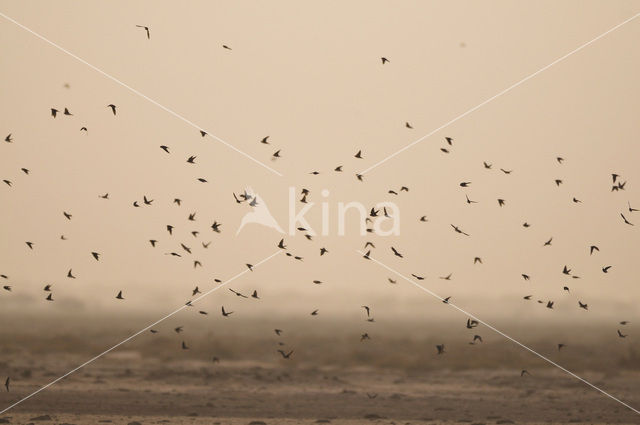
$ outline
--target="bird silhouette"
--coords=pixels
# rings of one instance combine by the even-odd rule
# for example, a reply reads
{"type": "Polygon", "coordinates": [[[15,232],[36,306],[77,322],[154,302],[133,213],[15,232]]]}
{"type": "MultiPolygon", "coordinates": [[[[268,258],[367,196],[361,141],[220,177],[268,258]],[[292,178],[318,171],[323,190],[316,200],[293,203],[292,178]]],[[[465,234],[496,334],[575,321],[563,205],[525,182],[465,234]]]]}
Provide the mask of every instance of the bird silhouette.
{"type": "Polygon", "coordinates": [[[381,61],[383,65],[388,62],[391,62],[385,57],[381,57],[381,61]]]}
{"type": "Polygon", "coordinates": [[[112,112],[115,117],[116,113],[116,105],[112,104],[108,104],[110,105],[106,105],[110,108],[111,108],[112,112]]]}
{"type": "Polygon", "coordinates": [[[228,312],[226,311],[225,310],[223,305],[221,308],[221,312],[223,316],[223,317],[227,317],[233,313],[233,311],[228,312]]]}
{"type": "Polygon", "coordinates": [[[122,294],[122,291],[120,290],[117,295],[116,298],[117,299],[124,300],[124,298],[122,294]]]}
{"type": "Polygon", "coordinates": [[[244,298],[248,298],[248,297],[239,292],[234,290],[230,288],[228,288],[231,292],[235,294],[236,296],[244,298]]]}
{"type": "Polygon", "coordinates": [[[292,350],[287,353],[286,353],[282,350],[277,350],[277,352],[281,354],[282,358],[286,359],[290,359],[290,357],[293,352],[293,350],[292,350]]]}
{"type": "Polygon", "coordinates": [[[136,27],[141,28],[143,28],[146,32],[147,38],[150,39],[150,34],[149,27],[141,25],[136,25],[136,27]]]}
{"type": "Polygon", "coordinates": [[[460,229],[456,226],[452,224],[449,225],[454,229],[455,232],[462,234],[466,236],[471,236],[460,229]]]}

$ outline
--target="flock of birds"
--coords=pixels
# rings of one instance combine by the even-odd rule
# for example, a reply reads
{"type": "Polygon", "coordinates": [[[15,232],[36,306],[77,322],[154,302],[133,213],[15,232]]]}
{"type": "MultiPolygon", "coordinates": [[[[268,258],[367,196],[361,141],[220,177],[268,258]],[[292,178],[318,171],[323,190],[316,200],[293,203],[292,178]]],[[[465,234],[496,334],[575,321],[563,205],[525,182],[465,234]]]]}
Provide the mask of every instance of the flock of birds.
{"type": "MultiPolygon", "coordinates": [[[[245,204],[253,208],[259,207],[259,199],[245,190],[238,193],[232,192],[234,203],[245,204]]],[[[386,208],[378,209],[372,206],[366,218],[367,233],[375,233],[371,226],[377,218],[390,216],[386,208]]],[[[164,254],[176,257],[188,256],[194,254],[194,248],[183,242],[179,242],[179,248],[164,254]]],[[[624,191],[627,182],[622,180],[620,175],[613,173],[611,177],[611,192],[624,191]]],[[[635,226],[630,220],[632,214],[639,211],[628,202],[626,210],[620,214],[623,223],[629,226],[635,226]]],[[[232,288],[227,289],[239,299],[260,300],[257,288],[247,295],[232,288]]],[[[276,354],[286,360],[291,359],[294,352],[292,348],[285,348],[286,344],[280,340],[276,354]]],[[[283,237],[275,245],[294,260],[303,261],[303,257],[289,251],[283,237]]],[[[66,107],[60,109],[53,107],[49,110],[51,117],[55,119],[60,115],[70,117],[75,115],[66,107]]],[[[523,301],[534,301],[550,309],[554,308],[554,300],[534,299],[532,294],[523,296],[523,301]]],[[[131,204],[133,208],[150,207],[155,201],[146,195],[140,200],[134,200],[131,204]]],[[[53,284],[46,284],[43,288],[45,302],[54,302],[53,284]]],[[[451,154],[454,138],[445,137],[444,144],[439,150],[444,154],[451,154]]],[[[370,260],[372,251],[377,248],[372,241],[367,241],[364,246],[364,259],[370,260]]],[[[580,279],[569,266],[565,265],[560,273],[567,278],[580,279]]],[[[0,279],[5,281],[1,288],[7,292],[13,292],[8,275],[0,274],[0,279]]],[[[473,237],[460,226],[452,223],[451,230],[463,237],[473,237]]],[[[362,305],[365,321],[375,322],[370,306],[362,305]]],[[[622,319],[616,332],[619,338],[627,338],[627,334],[622,332],[622,328],[631,322],[622,319]]],[[[478,321],[468,318],[464,323],[465,329],[474,330],[479,326],[478,321]]],[[[409,192],[409,186],[402,186],[398,189],[389,189],[387,193],[396,196],[403,192],[409,192]]],[[[307,203],[311,192],[303,188],[298,202],[307,203]]],[[[212,233],[222,233],[222,223],[215,221],[210,226],[212,233]]],[[[596,244],[585,248],[590,256],[596,255],[601,250],[596,244]]],[[[469,345],[481,344],[483,340],[481,335],[474,333],[469,345]]],[[[219,312],[223,317],[228,318],[235,314],[222,305],[219,312]]],[[[441,356],[446,353],[445,344],[437,344],[434,352],[441,356]]],[[[118,290],[113,298],[121,302],[126,300],[124,290],[118,290]]],[[[10,132],[4,139],[5,144],[19,143],[10,132]]],[[[396,247],[391,246],[390,250],[397,258],[404,258],[403,253],[396,247]]],[[[113,116],[117,116],[117,107],[114,103],[105,106],[113,116]]],[[[590,306],[582,300],[577,300],[576,308],[588,310],[590,306]]],[[[303,232],[306,239],[312,240],[313,236],[304,227],[298,227],[298,231],[303,232]]],[[[188,165],[196,165],[197,155],[191,155],[185,160],[188,165]]],[[[147,241],[151,248],[157,248],[160,243],[159,239],[151,239],[147,241]]],[[[145,31],[147,39],[152,39],[149,27],[142,25],[135,25],[145,31]]],[[[166,231],[169,237],[174,236],[174,225],[166,224],[166,231]]],[[[190,212],[187,217],[187,223],[196,221],[197,212],[190,212]]],[[[33,241],[24,241],[29,250],[37,249],[37,243],[33,241]]],[[[87,253],[96,261],[100,261],[101,253],[97,251],[87,253]]],[[[271,156],[272,161],[281,158],[282,150],[278,149],[271,156]]],[[[369,332],[360,334],[360,342],[371,340],[369,332]]],[[[191,291],[191,298],[201,294],[200,287],[196,286],[191,291]]],[[[162,145],[158,147],[168,155],[172,154],[170,146],[162,145]]],[[[14,186],[14,180],[6,178],[2,180],[10,189],[14,186]]],[[[470,188],[473,183],[469,181],[463,181],[458,185],[462,188],[470,188]]],[[[258,143],[270,146],[269,136],[264,136],[258,143]]],[[[543,248],[551,246],[554,241],[552,236],[542,244],[543,248]]],[[[426,279],[423,275],[411,272],[412,277],[418,281],[426,279]]],[[[62,211],[64,218],[70,221],[74,218],[69,211],[62,211]]],[[[482,167],[487,170],[493,170],[493,165],[483,160],[482,167]]],[[[77,279],[70,267],[66,275],[66,279],[77,279]]],[[[111,199],[109,193],[98,194],[100,199],[107,201],[111,199]]],[[[465,203],[470,204],[479,203],[465,194],[465,203]]],[[[496,201],[499,207],[504,207],[507,201],[499,197],[496,201]]],[[[361,149],[354,154],[355,159],[363,159],[364,155],[361,149]]],[[[201,260],[193,259],[193,268],[202,267],[201,260]]],[[[601,273],[608,273],[613,265],[603,265],[601,273]]],[[[281,337],[284,333],[284,329],[273,329],[276,336],[281,337]]],[[[322,256],[330,252],[327,248],[321,247],[318,254],[322,256]]],[[[8,376],[5,382],[5,389],[9,392],[11,380],[8,376]]],[[[478,256],[473,259],[473,264],[482,264],[482,257],[478,256]]],[[[182,205],[181,199],[176,198],[172,201],[178,208],[182,205]]],[[[197,239],[200,235],[200,231],[194,229],[190,234],[197,239]]],[[[203,249],[207,249],[212,241],[199,243],[203,249]]],[[[188,344],[183,340],[180,345],[181,349],[189,350],[188,344]]],[[[381,57],[382,66],[391,62],[387,57],[381,57]]],[[[178,334],[184,331],[183,326],[178,326],[173,330],[178,334]]],[[[503,173],[508,176],[513,170],[498,168],[503,173]]],[[[332,171],[343,172],[343,165],[338,165],[332,171]]],[[[555,184],[560,187],[563,183],[563,179],[554,179],[555,184]]],[[[309,313],[312,317],[319,315],[319,310],[315,309],[309,313]]],[[[556,157],[557,164],[563,165],[564,157],[556,157]]],[[[450,281],[453,273],[438,278],[450,281]]],[[[356,173],[355,177],[360,181],[364,181],[364,175],[356,173]]],[[[409,122],[405,122],[404,128],[412,130],[413,126],[409,122]]],[[[429,222],[426,216],[420,216],[418,222],[429,222]]],[[[445,303],[452,303],[451,296],[441,299],[445,303]]],[[[526,281],[530,280],[530,275],[522,273],[522,279],[526,281]]],[[[20,168],[24,175],[29,175],[30,169],[20,168]]],[[[398,280],[388,277],[388,282],[395,285],[398,280]]],[[[247,270],[253,271],[253,264],[246,263],[247,270]]],[[[565,349],[565,344],[558,343],[557,350],[565,349]]],[[[208,311],[198,310],[199,315],[209,315],[208,311]]],[[[89,131],[87,127],[83,126],[79,130],[86,133],[89,131]]],[[[577,204],[583,202],[575,197],[571,200],[577,204]]],[[[530,374],[525,370],[521,370],[521,377],[530,374]]],[[[200,130],[200,137],[208,136],[205,131],[200,130]]],[[[531,226],[528,222],[523,222],[522,227],[527,228],[531,226]]],[[[321,172],[313,170],[309,173],[317,176],[321,172]]],[[[207,183],[205,178],[197,178],[200,183],[207,183]]],[[[569,286],[563,286],[562,290],[569,293],[569,286]]],[[[221,45],[225,50],[232,50],[228,45],[221,45]]],[[[313,280],[314,284],[323,284],[321,280],[313,280]]],[[[222,280],[215,278],[214,283],[221,284],[222,280]]],[[[158,330],[150,329],[150,333],[157,334],[158,330]]],[[[213,357],[213,362],[219,362],[219,357],[213,357]]],[[[192,307],[192,302],[187,300],[186,305],[192,307]]],[[[60,240],[66,240],[65,236],[61,235],[60,240]]]]}

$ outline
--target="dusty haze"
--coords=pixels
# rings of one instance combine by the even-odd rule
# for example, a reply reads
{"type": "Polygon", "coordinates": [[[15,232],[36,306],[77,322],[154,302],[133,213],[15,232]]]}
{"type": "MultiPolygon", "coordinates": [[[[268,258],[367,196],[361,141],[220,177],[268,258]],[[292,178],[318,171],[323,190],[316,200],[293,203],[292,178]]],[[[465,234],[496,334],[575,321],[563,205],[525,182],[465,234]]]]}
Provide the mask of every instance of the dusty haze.
{"type": "Polygon", "coordinates": [[[0,11],[282,174],[276,175],[162,109],[0,17],[0,135],[12,133],[13,143],[0,142],[0,177],[14,184],[0,187],[0,273],[13,291],[0,291],[4,366],[18,370],[11,356],[35,356],[49,349],[70,356],[69,368],[185,304],[194,288],[211,289],[274,253],[282,236],[298,262],[282,253],[164,322],[157,340],[146,334],[127,348],[146,357],[175,361],[182,338],[171,330],[185,324],[194,362],[217,354],[226,361],[273,362],[272,327],[295,329],[288,343],[296,346],[295,366],[434,369],[434,344],[447,342],[449,369],[546,367],[485,327],[486,355],[470,352],[465,316],[357,252],[370,240],[376,245],[371,256],[406,276],[423,275],[423,286],[551,357],[560,342],[576,349],[555,359],[579,370],[638,370],[639,285],[637,280],[640,213],[628,213],[628,203],[640,209],[639,181],[640,21],[631,22],[365,174],[363,183],[353,176],[640,11],[638,1],[439,2],[269,2],[21,2],[1,0],[0,11]],[[310,189],[309,201],[316,203],[306,217],[317,232],[321,229],[321,202],[327,202],[331,234],[306,240],[302,231],[292,237],[252,223],[235,235],[248,204],[237,204],[232,196],[249,187],[259,194],[283,229],[288,229],[289,187],[310,189]],[[357,201],[369,208],[388,200],[399,205],[399,236],[359,235],[356,215],[348,215],[346,236],[337,236],[338,203],[357,201]],[[379,337],[368,352],[358,341],[363,331],[379,337]],[[226,288],[248,294],[257,289],[262,300],[240,299],[226,288]],[[612,172],[627,182],[624,190],[612,192],[612,172]],[[621,320],[630,320],[625,341],[615,335],[621,320]],[[51,118],[51,108],[69,108],[74,116],[51,118]],[[55,303],[45,302],[44,284],[52,284],[55,303]],[[367,323],[361,305],[370,306],[376,323],[367,323]],[[218,314],[222,305],[236,313],[226,320],[218,314]],[[145,196],[154,200],[152,206],[132,207],[145,196]],[[458,225],[472,237],[455,234],[449,224],[458,225]],[[580,280],[561,274],[566,264],[580,280]],[[555,300],[553,311],[535,301],[555,300]],[[215,221],[223,223],[219,235],[209,227],[215,221]],[[150,26],[150,41],[136,24],[150,26]],[[182,250],[180,242],[194,249],[191,256],[182,250]],[[391,245],[403,253],[403,259],[393,256],[391,245]],[[597,245],[601,251],[589,256],[590,245],[597,245]],[[578,308],[578,301],[589,304],[589,312],[578,308]],[[90,255],[93,250],[102,254],[98,263],[90,255]],[[126,301],[113,299],[121,289],[126,301]],[[117,104],[117,117],[106,105],[117,104]],[[636,226],[624,224],[621,212],[636,226]],[[410,190],[392,196],[403,185],[410,190]],[[70,268],[78,279],[65,277],[70,268]],[[467,205],[465,195],[479,204],[467,205]],[[282,158],[270,160],[277,149],[282,158]],[[185,163],[194,154],[196,165],[185,163]]]}

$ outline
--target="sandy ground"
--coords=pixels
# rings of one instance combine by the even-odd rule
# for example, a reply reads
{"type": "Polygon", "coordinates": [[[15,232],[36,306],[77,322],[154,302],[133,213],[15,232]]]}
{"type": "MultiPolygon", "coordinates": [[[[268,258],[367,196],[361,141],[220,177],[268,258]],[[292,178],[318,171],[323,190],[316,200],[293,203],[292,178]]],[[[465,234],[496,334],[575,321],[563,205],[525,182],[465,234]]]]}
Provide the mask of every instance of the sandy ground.
{"type": "MultiPolygon", "coordinates": [[[[257,420],[269,424],[357,423],[408,424],[468,423],[475,424],[521,423],[640,424],[639,415],[502,338],[493,336],[484,329],[465,330],[459,323],[431,325],[429,332],[418,332],[419,324],[385,327],[377,322],[370,341],[360,342],[359,325],[352,329],[341,323],[316,327],[313,334],[305,323],[287,322],[286,332],[278,338],[272,330],[277,323],[235,321],[215,331],[183,316],[158,328],[158,334],[145,333],[0,415],[0,423],[85,424],[111,423],[116,424],[249,424],[257,420]],[[468,332],[484,334],[483,344],[469,345],[468,332]],[[289,361],[281,358],[276,349],[295,350],[289,361]],[[446,342],[446,353],[438,356],[434,344],[446,342]],[[184,324],[184,330],[178,334],[173,327],[184,324]],[[189,350],[181,350],[181,341],[187,341],[189,350]],[[531,375],[520,376],[521,369],[527,369],[531,375]]],[[[118,342],[139,326],[136,318],[33,321],[11,317],[12,328],[0,329],[0,378],[11,376],[10,392],[0,391],[0,409],[6,408],[118,342]]],[[[512,332],[527,336],[523,342],[636,408],[640,405],[640,345],[631,337],[621,340],[607,327],[600,330],[572,327],[573,337],[549,326],[538,330],[514,327],[512,332]],[[560,352],[555,346],[558,342],[568,343],[560,352]]]]}
{"type": "MultiPolygon", "coordinates": [[[[1,416],[1,423],[70,423],[77,424],[100,423],[249,424],[253,421],[275,424],[296,423],[303,424],[322,423],[343,424],[368,423],[402,424],[471,423],[479,424],[526,423],[640,423],[638,415],[559,371],[550,369],[531,370],[531,376],[520,377],[519,373],[505,370],[435,371],[412,374],[393,370],[306,368],[240,363],[224,363],[143,361],[137,354],[124,351],[110,356],[42,392],[1,416]]],[[[582,375],[632,404],[640,402],[640,372],[620,372],[614,375],[593,372],[582,375]]],[[[44,366],[38,366],[16,382],[11,392],[0,395],[1,405],[8,405],[56,377],[59,372],[44,366]]]]}

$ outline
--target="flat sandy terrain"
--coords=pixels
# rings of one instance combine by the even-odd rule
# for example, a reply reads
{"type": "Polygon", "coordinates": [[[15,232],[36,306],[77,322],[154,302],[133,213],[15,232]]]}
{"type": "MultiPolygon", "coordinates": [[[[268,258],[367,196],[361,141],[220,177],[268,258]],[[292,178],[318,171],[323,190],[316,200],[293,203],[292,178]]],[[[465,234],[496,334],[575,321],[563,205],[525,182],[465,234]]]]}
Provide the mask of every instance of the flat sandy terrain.
{"type": "MultiPolygon", "coordinates": [[[[436,371],[414,375],[397,371],[307,369],[251,364],[218,364],[191,362],[144,362],[136,353],[122,352],[35,396],[3,417],[15,424],[41,421],[33,418],[48,415],[41,423],[102,423],[126,424],[136,421],[141,423],[246,424],[259,420],[269,424],[288,423],[312,424],[325,419],[335,424],[344,424],[373,422],[391,424],[422,423],[638,423],[637,415],[593,390],[555,370],[532,370],[531,375],[521,379],[518,373],[482,370],[460,372],[436,371]]],[[[640,374],[636,372],[607,376],[601,373],[588,373],[585,377],[629,401],[639,402],[640,374]]],[[[45,368],[38,368],[29,379],[21,379],[14,392],[1,395],[2,404],[13,401],[56,374],[45,368]]]]}
{"type": "MultiPolygon", "coordinates": [[[[240,330],[255,328],[250,324],[239,324],[234,338],[231,334],[213,336],[197,334],[186,322],[185,331],[177,335],[170,325],[160,328],[157,334],[145,334],[99,359],[0,416],[2,423],[85,424],[101,423],[246,424],[259,420],[267,424],[312,423],[352,424],[361,423],[402,424],[472,423],[478,424],[533,423],[640,423],[640,416],[561,371],[551,367],[504,341],[486,336],[483,345],[449,344],[446,353],[438,356],[432,342],[382,334],[362,343],[345,329],[346,340],[338,333],[301,337],[262,339],[254,333],[240,330]],[[283,360],[275,349],[296,345],[291,360],[283,360]],[[181,340],[187,340],[190,350],[180,350],[181,340]],[[531,374],[520,377],[521,368],[526,368],[531,374]],[[212,362],[212,353],[220,357],[220,362],[212,362]],[[213,343],[217,339],[227,343],[213,343]]],[[[110,331],[82,339],[76,331],[42,334],[36,329],[2,336],[2,373],[12,376],[11,391],[0,393],[0,405],[4,408],[84,362],[128,333],[114,324],[110,331]]],[[[640,406],[640,372],[637,366],[637,346],[620,347],[608,357],[605,345],[587,340],[583,346],[567,346],[561,354],[549,349],[546,354],[577,372],[582,377],[635,407],[640,406]]],[[[545,346],[532,340],[531,345],[541,349],[545,346]]]]}

